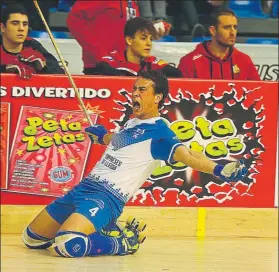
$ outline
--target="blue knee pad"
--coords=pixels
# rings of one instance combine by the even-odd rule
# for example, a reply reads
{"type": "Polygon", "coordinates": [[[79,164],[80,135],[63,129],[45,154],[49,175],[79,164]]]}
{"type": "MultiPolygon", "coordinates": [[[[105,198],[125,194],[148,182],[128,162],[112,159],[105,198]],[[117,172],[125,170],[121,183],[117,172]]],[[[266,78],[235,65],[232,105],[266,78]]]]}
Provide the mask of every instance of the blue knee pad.
{"type": "Polygon", "coordinates": [[[58,255],[64,257],[71,257],[69,258],[78,257],[83,257],[87,255],[90,250],[91,244],[90,246],[90,241],[87,235],[84,234],[79,232],[65,231],[62,231],[58,232],[55,238],[55,242],[51,250],[58,255]]]}
{"type": "Polygon", "coordinates": [[[25,245],[29,248],[32,249],[46,249],[50,247],[54,242],[54,239],[51,239],[43,237],[37,234],[30,229],[30,227],[28,227],[23,231],[22,236],[22,240],[25,245]]]}

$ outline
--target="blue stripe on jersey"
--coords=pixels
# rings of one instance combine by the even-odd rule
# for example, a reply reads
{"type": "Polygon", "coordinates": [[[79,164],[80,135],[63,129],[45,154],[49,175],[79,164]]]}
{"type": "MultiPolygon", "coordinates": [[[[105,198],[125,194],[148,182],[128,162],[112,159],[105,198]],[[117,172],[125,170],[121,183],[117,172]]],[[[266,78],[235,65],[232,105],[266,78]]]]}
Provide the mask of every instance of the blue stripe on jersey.
{"type": "MultiPolygon", "coordinates": [[[[111,143],[114,149],[114,150],[118,150],[124,147],[141,142],[151,139],[156,142],[157,141],[164,138],[171,138],[176,137],[174,133],[169,129],[165,122],[161,119],[160,119],[152,123],[144,123],[144,122],[131,128],[125,128],[118,133],[113,136],[111,143]]],[[[179,142],[177,139],[176,143],[179,142]]],[[[171,149],[169,149],[170,153],[171,149]]]]}
{"type": "Polygon", "coordinates": [[[175,150],[181,143],[175,134],[167,125],[162,119],[158,119],[153,123],[141,123],[132,127],[125,128],[113,136],[111,143],[115,151],[124,147],[151,139],[151,146],[150,150],[153,158],[157,160],[169,161],[170,163],[174,163],[173,159],[173,155],[175,150]]]}
{"type": "MultiPolygon", "coordinates": [[[[174,163],[173,156],[175,151],[178,146],[183,145],[178,139],[174,132],[172,131],[166,126],[163,131],[160,132],[163,133],[163,137],[155,139],[152,140],[151,147],[151,153],[154,159],[159,160],[167,161],[171,163],[174,163]]],[[[163,130],[163,129],[164,128],[160,129],[163,130]]]]}

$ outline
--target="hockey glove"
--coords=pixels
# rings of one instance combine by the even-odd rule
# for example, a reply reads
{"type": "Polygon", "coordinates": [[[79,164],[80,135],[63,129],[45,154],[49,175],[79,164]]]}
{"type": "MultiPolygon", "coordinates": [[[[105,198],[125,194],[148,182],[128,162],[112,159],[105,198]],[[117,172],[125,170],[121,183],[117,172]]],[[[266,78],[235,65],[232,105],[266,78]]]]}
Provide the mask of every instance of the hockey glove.
{"type": "Polygon", "coordinates": [[[30,57],[26,58],[24,56],[20,55],[18,55],[18,58],[21,62],[34,68],[36,72],[38,72],[42,70],[45,67],[46,63],[44,58],[38,56],[32,55],[30,57]]]}
{"type": "Polygon", "coordinates": [[[103,141],[104,136],[107,134],[107,131],[105,127],[101,125],[93,125],[95,126],[91,126],[85,129],[85,131],[88,135],[90,139],[93,144],[99,144],[104,145],[105,143],[103,141]]]}
{"type": "Polygon", "coordinates": [[[26,67],[21,67],[17,65],[12,64],[8,64],[5,69],[7,73],[12,73],[17,74],[22,78],[27,79],[31,78],[32,74],[32,71],[33,69],[26,67]]]}
{"type": "Polygon", "coordinates": [[[230,182],[235,182],[241,180],[246,174],[248,170],[247,169],[244,164],[243,160],[242,160],[235,162],[231,162],[227,164],[224,166],[219,164],[217,165],[216,166],[214,170],[214,175],[220,178],[225,181],[230,182]]]}

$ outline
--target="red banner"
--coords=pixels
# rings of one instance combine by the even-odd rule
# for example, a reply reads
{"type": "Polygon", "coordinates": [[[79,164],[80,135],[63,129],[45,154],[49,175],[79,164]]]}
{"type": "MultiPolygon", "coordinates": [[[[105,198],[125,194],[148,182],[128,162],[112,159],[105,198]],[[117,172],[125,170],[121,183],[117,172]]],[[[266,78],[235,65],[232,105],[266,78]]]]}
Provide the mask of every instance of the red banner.
{"type": "MultiPolygon", "coordinates": [[[[248,175],[241,181],[234,183],[225,183],[211,175],[198,172],[180,163],[169,165],[163,162],[130,200],[129,205],[165,206],[215,206],[238,207],[274,207],[276,160],[276,145],[278,101],[278,83],[267,82],[221,81],[182,80],[172,79],[170,83],[170,94],[162,114],[178,137],[189,148],[201,151],[211,159],[221,163],[236,159],[243,158],[249,170],[248,175]]],[[[1,129],[1,155],[1,188],[2,204],[47,204],[73,187],[82,177],[87,175],[100,158],[105,147],[96,145],[91,146],[83,128],[89,125],[80,107],[74,91],[66,76],[33,76],[31,80],[22,80],[13,75],[1,75],[1,129]],[[6,165],[7,152],[9,152],[8,172],[2,172],[6,165]],[[5,174],[8,178],[6,183],[5,174]]],[[[125,124],[132,114],[130,92],[135,78],[119,78],[75,76],[74,78],[92,121],[104,124],[111,132],[125,124]]]]}
{"type": "Polygon", "coordinates": [[[0,180],[1,188],[2,188],[6,189],[8,185],[8,164],[9,144],[9,135],[10,127],[9,129],[10,119],[10,104],[4,102],[3,104],[1,101],[0,106],[0,112],[1,116],[0,123],[0,145],[1,165],[1,173],[0,180]]]}

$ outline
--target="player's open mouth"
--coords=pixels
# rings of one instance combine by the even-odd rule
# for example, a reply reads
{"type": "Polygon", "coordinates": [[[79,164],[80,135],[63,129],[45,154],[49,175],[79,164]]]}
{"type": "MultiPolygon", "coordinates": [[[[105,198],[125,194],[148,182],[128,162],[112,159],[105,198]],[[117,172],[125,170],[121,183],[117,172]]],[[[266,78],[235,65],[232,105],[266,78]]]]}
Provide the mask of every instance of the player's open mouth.
{"type": "Polygon", "coordinates": [[[133,101],[133,107],[135,110],[139,110],[140,108],[140,103],[136,101],[133,101]]]}

